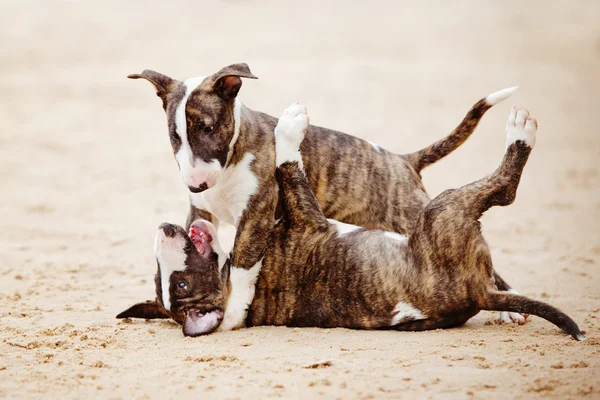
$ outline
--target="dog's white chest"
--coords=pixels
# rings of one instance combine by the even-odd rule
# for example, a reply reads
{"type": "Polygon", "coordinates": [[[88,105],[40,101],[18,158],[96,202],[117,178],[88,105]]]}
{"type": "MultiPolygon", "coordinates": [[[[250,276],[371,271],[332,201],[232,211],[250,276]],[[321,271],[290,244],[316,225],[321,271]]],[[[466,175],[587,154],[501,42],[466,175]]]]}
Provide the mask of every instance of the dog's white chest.
{"type": "Polygon", "coordinates": [[[201,193],[191,193],[190,200],[195,207],[209,212],[214,215],[221,221],[237,226],[240,218],[251,196],[256,193],[259,183],[257,178],[250,167],[252,163],[255,159],[255,155],[251,153],[246,153],[241,161],[237,164],[224,170],[218,180],[217,184],[201,193]]]}

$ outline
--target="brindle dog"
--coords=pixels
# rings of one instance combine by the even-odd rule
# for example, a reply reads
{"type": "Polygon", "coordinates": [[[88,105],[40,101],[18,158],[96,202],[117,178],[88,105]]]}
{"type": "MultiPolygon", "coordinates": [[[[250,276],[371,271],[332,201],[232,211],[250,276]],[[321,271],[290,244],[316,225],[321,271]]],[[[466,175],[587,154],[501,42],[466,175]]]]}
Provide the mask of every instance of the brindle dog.
{"type": "Polygon", "coordinates": [[[298,150],[308,128],[308,118],[304,106],[294,105],[286,110],[275,129],[277,177],[283,201],[283,216],[275,227],[260,268],[243,272],[231,270],[229,260],[219,247],[213,226],[207,221],[194,222],[189,237],[182,227],[168,224],[162,225],[157,235],[156,250],[159,272],[156,276],[157,301],[135,305],[118,316],[147,318],[170,317],[181,323],[186,336],[203,335],[223,327],[223,321],[238,316],[236,303],[246,297],[239,294],[250,291],[252,301],[242,319],[227,322],[226,327],[273,325],[409,330],[414,331],[454,327],[463,324],[481,310],[509,311],[537,315],[551,322],[578,340],[585,338],[572,319],[551,305],[516,294],[499,291],[494,281],[490,251],[482,235],[479,219],[491,206],[505,206],[514,202],[521,174],[535,141],[537,123],[525,109],[512,108],[507,124],[507,148],[503,161],[492,175],[458,189],[445,191],[430,202],[419,216],[413,233],[408,237],[394,233],[337,223],[326,219],[309,185],[302,166],[302,158],[298,150]],[[162,269],[170,271],[168,282],[161,282],[162,269]]]}
{"type": "MultiPolygon", "coordinates": [[[[275,173],[275,147],[273,131],[278,119],[245,107],[237,98],[244,78],[257,79],[245,63],[228,65],[212,75],[179,81],[149,69],[128,77],[146,79],[154,85],[166,111],[170,141],[182,179],[189,188],[191,206],[186,228],[197,218],[207,219],[217,226],[221,220],[234,225],[237,229],[231,267],[249,270],[255,267],[264,254],[274,225],[281,213],[275,173]]],[[[307,180],[325,216],[342,222],[408,234],[413,230],[419,216],[430,199],[422,183],[420,172],[457,148],[470,136],[487,110],[513,93],[516,87],[494,93],[478,101],[454,130],[446,137],[419,151],[405,155],[393,154],[374,144],[340,132],[310,125],[300,148],[307,180]]],[[[500,316],[500,321],[526,323],[522,315],[505,313],[500,316]]],[[[496,274],[496,282],[500,290],[510,290],[510,286],[496,274]]]]}

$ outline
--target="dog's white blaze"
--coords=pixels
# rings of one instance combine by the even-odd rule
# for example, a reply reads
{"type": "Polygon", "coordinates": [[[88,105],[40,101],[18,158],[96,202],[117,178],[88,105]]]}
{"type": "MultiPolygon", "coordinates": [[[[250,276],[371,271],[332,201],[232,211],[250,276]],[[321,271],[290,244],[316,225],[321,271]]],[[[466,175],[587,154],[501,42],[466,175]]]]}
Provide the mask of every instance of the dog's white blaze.
{"type": "Polygon", "coordinates": [[[371,141],[367,141],[369,140],[366,141],[378,152],[381,153],[382,151],[381,152],[381,147],[375,143],[371,141]]]}
{"type": "Polygon", "coordinates": [[[486,103],[491,106],[495,105],[511,96],[519,87],[520,86],[516,86],[508,88],[507,88],[491,94],[486,97],[486,103]]]}
{"type": "Polygon", "coordinates": [[[393,311],[393,316],[391,326],[397,325],[406,319],[411,317],[411,320],[421,320],[426,318],[421,312],[410,304],[403,301],[398,302],[393,311]]]}
{"type": "Polygon", "coordinates": [[[251,169],[251,165],[255,158],[254,153],[246,152],[240,162],[223,170],[218,180],[214,186],[200,193],[190,193],[190,201],[197,208],[208,211],[219,219],[237,227],[240,218],[247,205],[248,200],[257,191],[259,184],[257,177],[251,169]]]}
{"type": "Polygon", "coordinates": [[[228,299],[223,320],[218,329],[224,331],[243,327],[246,319],[248,308],[254,298],[256,281],[259,273],[262,267],[262,259],[249,269],[244,269],[232,266],[230,273],[231,292],[228,299]]]}
{"type": "Polygon", "coordinates": [[[338,234],[339,237],[344,236],[344,235],[357,230],[361,228],[362,227],[354,225],[350,224],[347,224],[336,220],[330,219],[328,219],[328,222],[336,227],[338,234]]]}
{"type": "Polygon", "coordinates": [[[231,141],[229,145],[228,155],[227,158],[227,162],[229,162],[231,155],[232,155],[235,143],[236,143],[240,133],[241,122],[241,118],[242,104],[238,98],[236,97],[234,107],[234,134],[231,141]]]}
{"type": "Polygon", "coordinates": [[[507,148],[518,140],[523,141],[528,146],[532,148],[535,147],[537,126],[533,121],[529,119],[530,116],[528,110],[513,108],[507,120],[506,135],[506,146],[507,148]]]}
{"type": "Polygon", "coordinates": [[[205,182],[210,178],[215,179],[221,168],[218,160],[212,160],[208,163],[194,158],[188,139],[187,132],[186,105],[191,92],[201,84],[207,77],[193,77],[185,80],[182,84],[186,87],[186,91],[176,109],[175,116],[176,133],[180,136],[181,145],[175,157],[179,165],[180,174],[181,178],[186,185],[196,187],[205,182]]]}
{"type": "Polygon", "coordinates": [[[175,271],[183,271],[185,268],[185,263],[187,256],[184,250],[186,242],[179,234],[172,238],[166,237],[162,229],[157,232],[155,240],[155,255],[160,267],[160,273],[162,297],[164,308],[170,312],[170,295],[169,291],[171,274],[175,271]]]}
{"type": "Polygon", "coordinates": [[[298,162],[299,167],[303,170],[303,162],[299,148],[304,138],[306,129],[308,128],[308,118],[305,106],[295,103],[285,109],[276,126],[274,132],[276,140],[276,165],[277,167],[286,162],[298,162]]]}
{"type": "Polygon", "coordinates": [[[408,241],[408,236],[404,235],[394,232],[384,232],[384,236],[390,239],[402,242],[407,241],[408,241]]]}

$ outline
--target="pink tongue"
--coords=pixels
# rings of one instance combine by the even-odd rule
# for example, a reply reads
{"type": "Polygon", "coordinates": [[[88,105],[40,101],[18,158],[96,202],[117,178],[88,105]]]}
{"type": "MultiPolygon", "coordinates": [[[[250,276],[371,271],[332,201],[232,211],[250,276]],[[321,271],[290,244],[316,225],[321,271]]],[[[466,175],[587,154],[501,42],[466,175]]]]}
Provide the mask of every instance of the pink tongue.
{"type": "Polygon", "coordinates": [[[190,231],[189,235],[195,245],[197,249],[202,255],[207,256],[209,255],[212,249],[210,243],[212,240],[212,236],[207,232],[203,230],[198,225],[193,225],[190,227],[190,231]]]}

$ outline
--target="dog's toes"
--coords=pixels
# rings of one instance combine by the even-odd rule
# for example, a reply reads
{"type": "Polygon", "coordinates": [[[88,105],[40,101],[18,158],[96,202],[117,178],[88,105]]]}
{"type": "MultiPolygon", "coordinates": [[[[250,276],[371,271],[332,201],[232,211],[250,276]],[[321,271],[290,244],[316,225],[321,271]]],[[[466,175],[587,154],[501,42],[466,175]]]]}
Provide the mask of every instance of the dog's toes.
{"type": "Polygon", "coordinates": [[[496,323],[502,324],[507,323],[507,324],[514,323],[520,325],[524,325],[527,321],[527,315],[511,312],[497,312],[496,323]]]}
{"type": "Polygon", "coordinates": [[[515,122],[517,114],[517,106],[513,106],[507,120],[507,129],[515,126],[515,122]]]}
{"type": "Polygon", "coordinates": [[[290,118],[292,119],[299,115],[306,115],[307,111],[306,106],[297,102],[296,102],[287,107],[282,114],[280,118],[281,119],[286,118],[290,118]]]}
{"type": "Polygon", "coordinates": [[[281,116],[275,129],[276,140],[286,138],[294,142],[300,143],[304,137],[305,132],[308,127],[309,121],[306,108],[303,104],[295,103],[288,107],[281,116]]]}
{"type": "Polygon", "coordinates": [[[309,123],[309,119],[306,108],[303,104],[295,103],[288,107],[281,116],[275,129],[276,157],[276,164],[279,165],[286,161],[298,161],[301,165],[301,158],[299,152],[299,147],[305,136],[309,123]]]}
{"type": "Polygon", "coordinates": [[[531,117],[529,111],[523,108],[517,107],[513,107],[508,118],[506,128],[506,144],[507,148],[515,142],[519,141],[532,148],[534,147],[536,139],[537,125],[538,127],[537,120],[531,117]]]}
{"type": "Polygon", "coordinates": [[[529,117],[530,115],[528,110],[523,108],[519,109],[518,108],[517,115],[515,121],[515,126],[523,128],[525,124],[525,122],[529,117]]]}

